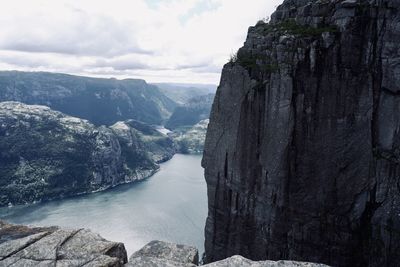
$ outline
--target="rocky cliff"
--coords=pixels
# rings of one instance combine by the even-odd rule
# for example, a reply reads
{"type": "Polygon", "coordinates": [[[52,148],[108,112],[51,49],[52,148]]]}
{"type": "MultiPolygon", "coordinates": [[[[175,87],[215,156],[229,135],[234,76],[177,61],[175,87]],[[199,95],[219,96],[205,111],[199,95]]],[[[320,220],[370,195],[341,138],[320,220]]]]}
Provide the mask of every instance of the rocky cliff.
{"type": "Polygon", "coordinates": [[[118,123],[110,128],[103,126],[97,127],[85,120],[68,116],[44,106],[28,105],[16,102],[0,102],[0,206],[15,204],[22,204],[103,190],[121,184],[146,178],[158,170],[157,162],[171,158],[175,149],[172,141],[155,130],[151,131],[140,123],[126,122],[118,123]]]}
{"type": "Polygon", "coordinates": [[[128,79],[122,80],[93,78],[53,73],[35,72],[4,71],[0,73],[0,101],[16,101],[28,104],[46,105],[55,110],[60,111],[69,115],[89,120],[91,122],[96,125],[110,125],[120,121],[131,119],[137,120],[151,124],[162,124],[172,113],[176,106],[176,103],[164,95],[156,86],[147,84],[144,80],[128,79]]]}
{"type": "Polygon", "coordinates": [[[317,0],[285,0],[273,15],[269,23],[260,22],[249,30],[245,44],[224,68],[212,110],[203,159],[208,187],[209,211],[206,226],[206,261],[213,261],[237,254],[253,259],[289,259],[321,262],[338,266],[397,266],[400,259],[400,75],[400,1],[396,0],[317,0]]]}

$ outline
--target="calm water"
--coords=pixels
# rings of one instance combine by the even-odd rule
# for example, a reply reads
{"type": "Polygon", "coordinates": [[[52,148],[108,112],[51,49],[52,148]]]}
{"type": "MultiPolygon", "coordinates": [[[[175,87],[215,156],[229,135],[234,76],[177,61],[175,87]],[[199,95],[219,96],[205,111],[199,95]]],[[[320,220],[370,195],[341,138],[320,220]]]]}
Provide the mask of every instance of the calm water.
{"type": "Polygon", "coordinates": [[[121,186],[104,192],[57,201],[26,206],[0,209],[0,218],[13,223],[24,224],[30,224],[42,226],[57,225],[72,228],[88,228],[99,233],[107,239],[124,243],[128,252],[128,256],[151,240],[161,240],[181,243],[196,246],[202,254],[204,237],[203,231],[207,212],[207,203],[206,186],[203,174],[203,170],[200,165],[201,156],[187,155],[175,155],[173,159],[161,165],[161,170],[150,178],[142,182],[121,186]]]}

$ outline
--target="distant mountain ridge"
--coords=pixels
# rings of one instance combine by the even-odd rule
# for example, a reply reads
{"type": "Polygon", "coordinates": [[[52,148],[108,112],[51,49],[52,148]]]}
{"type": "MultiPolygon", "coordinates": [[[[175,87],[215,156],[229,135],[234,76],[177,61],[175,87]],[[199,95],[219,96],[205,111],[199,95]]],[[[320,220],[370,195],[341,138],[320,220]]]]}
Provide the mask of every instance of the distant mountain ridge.
{"type": "Polygon", "coordinates": [[[163,93],[168,97],[177,103],[182,105],[187,103],[191,98],[211,94],[215,94],[217,86],[210,84],[191,84],[169,83],[154,83],[160,90],[163,93]]]}
{"type": "MultiPolygon", "coordinates": [[[[149,85],[145,81],[131,79],[121,80],[83,77],[56,73],[36,72],[0,71],[0,192],[0,206],[29,203],[103,190],[124,183],[138,180],[148,177],[158,170],[158,163],[169,160],[176,152],[201,153],[205,136],[206,124],[194,127],[200,121],[208,118],[214,94],[196,96],[183,105],[179,105],[165,95],[154,85],[149,85]],[[173,127],[179,128],[175,133],[167,135],[159,132],[154,125],[164,125],[166,121],[173,127]]],[[[198,94],[212,89],[199,90],[198,94]]]]}
{"type": "Polygon", "coordinates": [[[170,118],[167,122],[165,126],[168,129],[172,130],[176,129],[180,127],[189,127],[193,126],[201,121],[209,118],[210,113],[212,105],[214,98],[215,94],[207,94],[209,95],[204,95],[191,98],[187,103],[182,106],[177,107],[174,111],[170,118]]]}
{"type": "Polygon", "coordinates": [[[89,120],[96,125],[111,125],[118,121],[133,119],[150,124],[161,124],[168,119],[177,105],[176,103],[161,92],[158,87],[148,84],[143,80],[130,79],[120,80],[115,79],[93,78],[56,73],[36,72],[2,71],[0,74],[0,101],[17,101],[29,104],[34,104],[45,105],[69,115],[89,120]]]}

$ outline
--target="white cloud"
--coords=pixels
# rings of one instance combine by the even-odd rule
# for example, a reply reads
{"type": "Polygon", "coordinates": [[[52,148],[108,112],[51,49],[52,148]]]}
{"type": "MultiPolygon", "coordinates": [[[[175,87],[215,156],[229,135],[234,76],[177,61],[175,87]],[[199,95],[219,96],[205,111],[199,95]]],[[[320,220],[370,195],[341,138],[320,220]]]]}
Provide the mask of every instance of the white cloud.
{"type": "Polygon", "coordinates": [[[152,82],[156,81],[217,83],[219,79],[219,72],[231,53],[237,50],[245,39],[248,26],[253,25],[260,19],[269,15],[282,0],[115,0],[111,1],[89,0],[0,0],[0,69],[41,70],[63,72],[85,75],[123,78],[127,77],[142,78],[152,82]]]}

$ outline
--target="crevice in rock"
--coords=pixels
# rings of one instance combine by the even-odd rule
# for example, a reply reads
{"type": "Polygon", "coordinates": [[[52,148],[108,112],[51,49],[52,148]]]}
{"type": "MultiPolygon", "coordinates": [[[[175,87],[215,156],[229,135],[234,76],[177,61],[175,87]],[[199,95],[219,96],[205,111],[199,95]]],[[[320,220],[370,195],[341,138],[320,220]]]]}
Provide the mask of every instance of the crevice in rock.
{"type": "Polygon", "coordinates": [[[64,245],[65,244],[75,236],[82,230],[84,229],[79,229],[74,231],[71,234],[63,240],[56,248],[56,260],[61,260],[63,259],[62,256],[59,255],[59,251],[64,245]]]}
{"type": "Polygon", "coordinates": [[[2,258],[2,260],[4,260],[11,257],[21,251],[25,249],[34,244],[45,237],[52,234],[51,232],[44,232],[44,234],[36,239],[32,240],[23,246],[18,249],[17,251],[14,251],[8,255],[2,258]]]}

